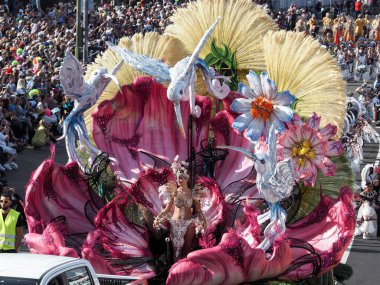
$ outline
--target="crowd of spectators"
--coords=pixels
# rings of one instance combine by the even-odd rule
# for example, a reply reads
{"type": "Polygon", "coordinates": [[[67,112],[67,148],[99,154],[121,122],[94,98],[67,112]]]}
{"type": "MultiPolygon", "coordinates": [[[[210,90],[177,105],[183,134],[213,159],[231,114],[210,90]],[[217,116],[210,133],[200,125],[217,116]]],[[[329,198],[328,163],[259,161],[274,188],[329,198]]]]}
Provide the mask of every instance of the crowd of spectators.
{"type": "MultiPolygon", "coordinates": [[[[25,1],[19,1],[19,6],[0,5],[0,135],[0,171],[17,169],[17,152],[21,151],[27,147],[39,148],[50,142],[56,142],[55,138],[61,135],[61,129],[60,124],[73,108],[73,103],[69,97],[64,95],[59,79],[59,69],[66,50],[74,52],[76,27],[75,29],[76,9],[74,1],[62,1],[50,8],[43,11],[25,1]]],[[[186,1],[131,1],[127,4],[112,6],[111,4],[97,5],[89,12],[89,49],[90,59],[94,58],[98,52],[105,49],[107,41],[116,42],[120,37],[131,36],[136,33],[153,31],[161,33],[168,24],[168,19],[176,7],[186,5],[186,1]]]]}
{"type": "Polygon", "coordinates": [[[329,5],[323,6],[322,1],[317,1],[314,7],[298,7],[292,3],[287,10],[279,11],[275,11],[271,9],[271,5],[267,4],[269,14],[276,22],[281,29],[291,30],[299,32],[304,32],[315,37],[321,34],[325,37],[328,33],[331,34],[332,41],[337,45],[344,37],[344,32],[353,26],[357,36],[354,41],[359,39],[359,35],[369,37],[370,33],[379,21],[378,15],[374,15],[373,0],[346,0],[344,1],[331,1],[329,5]]]}

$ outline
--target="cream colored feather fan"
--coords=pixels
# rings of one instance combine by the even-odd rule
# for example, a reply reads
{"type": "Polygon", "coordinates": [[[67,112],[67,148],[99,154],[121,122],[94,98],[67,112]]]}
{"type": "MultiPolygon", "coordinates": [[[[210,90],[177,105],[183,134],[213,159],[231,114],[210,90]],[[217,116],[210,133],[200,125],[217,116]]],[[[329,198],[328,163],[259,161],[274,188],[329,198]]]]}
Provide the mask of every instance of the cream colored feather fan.
{"type": "Polygon", "coordinates": [[[266,63],[266,69],[269,73],[270,78],[275,82],[279,91],[283,91],[288,90],[299,99],[296,108],[297,113],[305,117],[309,117],[315,111],[321,118],[321,126],[331,123],[338,127],[337,137],[340,137],[343,125],[345,114],[345,104],[346,100],[345,91],[345,83],[342,78],[341,70],[337,66],[331,55],[327,52],[313,39],[300,33],[280,31],[278,32],[268,32],[263,38],[264,56],[266,63]]]}
{"type": "MultiPolygon", "coordinates": [[[[126,48],[138,54],[143,54],[152,58],[163,60],[167,64],[172,67],[175,63],[185,57],[186,57],[183,46],[179,40],[170,36],[159,35],[158,33],[151,32],[144,35],[140,34],[135,34],[132,38],[126,37],[121,39],[119,43],[120,47],[126,48]]],[[[108,48],[100,57],[96,58],[95,63],[88,66],[85,79],[87,79],[96,68],[103,67],[110,71],[121,61],[121,57],[108,48]]],[[[112,80],[95,105],[85,112],[85,122],[89,132],[93,124],[91,114],[96,108],[99,103],[105,100],[110,99],[118,92],[118,87],[112,80]]],[[[132,83],[137,76],[143,75],[125,62],[116,76],[122,86],[123,85],[132,83]]]]}
{"type": "Polygon", "coordinates": [[[251,0],[202,0],[194,2],[190,2],[188,6],[177,10],[170,19],[174,23],[166,28],[165,33],[181,40],[185,47],[187,53],[191,54],[198,44],[204,33],[208,29],[219,15],[221,19],[212,35],[200,54],[200,57],[204,59],[211,51],[211,42],[215,39],[217,46],[221,47],[225,44],[231,52],[236,52],[237,70],[246,69],[263,70],[265,66],[265,62],[263,56],[261,37],[269,30],[277,30],[277,27],[260,5],[253,4],[251,0]]]}

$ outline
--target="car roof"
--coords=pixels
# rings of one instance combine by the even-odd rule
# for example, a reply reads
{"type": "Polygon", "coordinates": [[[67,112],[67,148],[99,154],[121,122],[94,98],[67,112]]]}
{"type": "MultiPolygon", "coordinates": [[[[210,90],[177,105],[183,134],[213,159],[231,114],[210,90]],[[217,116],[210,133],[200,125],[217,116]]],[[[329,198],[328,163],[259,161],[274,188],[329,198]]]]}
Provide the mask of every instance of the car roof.
{"type": "MultiPolygon", "coordinates": [[[[81,259],[69,257],[49,255],[45,255],[25,253],[0,253],[0,277],[13,277],[33,279],[40,279],[48,270],[56,267],[62,265],[72,263],[81,259]]],[[[83,264],[85,262],[82,260],[83,264]]]]}

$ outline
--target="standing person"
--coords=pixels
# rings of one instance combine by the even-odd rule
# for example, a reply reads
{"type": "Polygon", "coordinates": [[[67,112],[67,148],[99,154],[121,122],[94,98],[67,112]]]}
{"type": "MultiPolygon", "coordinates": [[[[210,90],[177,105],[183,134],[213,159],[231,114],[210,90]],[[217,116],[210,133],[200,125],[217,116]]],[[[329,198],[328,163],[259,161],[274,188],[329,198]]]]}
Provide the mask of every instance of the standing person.
{"type": "Polygon", "coordinates": [[[380,22],[378,21],[376,21],[376,23],[374,27],[373,28],[373,40],[377,43],[379,40],[380,42],[380,22]]]}
{"type": "Polygon", "coordinates": [[[332,31],[333,25],[333,20],[330,16],[330,13],[326,13],[326,16],[323,18],[322,23],[323,21],[324,30],[325,34],[334,32],[332,31]]]}
{"type": "Polygon", "coordinates": [[[319,30],[318,20],[316,18],[315,14],[312,14],[312,16],[309,20],[308,23],[309,29],[309,33],[314,37],[316,36],[319,30]]]}
{"type": "Polygon", "coordinates": [[[348,43],[350,41],[355,42],[355,27],[351,19],[349,19],[345,27],[344,34],[344,40],[348,43]]]}
{"type": "Polygon", "coordinates": [[[366,25],[365,23],[364,30],[364,36],[365,38],[369,38],[369,36],[371,29],[372,25],[372,21],[369,17],[368,14],[365,14],[364,18],[366,25]]]}
{"type": "Polygon", "coordinates": [[[373,191],[371,183],[367,183],[365,189],[360,194],[361,200],[362,198],[362,203],[359,209],[356,221],[357,221],[357,225],[355,229],[355,236],[363,234],[363,239],[369,239],[371,235],[377,235],[377,216],[376,212],[374,208],[375,204],[375,199],[377,199],[377,192],[373,191]]]}
{"type": "Polygon", "coordinates": [[[12,204],[12,193],[11,188],[5,187],[0,197],[1,216],[0,217],[0,252],[6,253],[17,253],[21,244],[23,236],[23,222],[20,213],[11,208],[12,204]]]}
{"type": "Polygon", "coordinates": [[[357,19],[355,21],[355,33],[356,39],[364,35],[364,27],[365,27],[367,22],[366,21],[362,16],[363,15],[359,14],[357,19]]]}
{"type": "Polygon", "coordinates": [[[355,17],[358,17],[359,14],[361,14],[362,7],[362,3],[361,0],[357,0],[355,3],[354,7],[355,13],[355,17]]]}

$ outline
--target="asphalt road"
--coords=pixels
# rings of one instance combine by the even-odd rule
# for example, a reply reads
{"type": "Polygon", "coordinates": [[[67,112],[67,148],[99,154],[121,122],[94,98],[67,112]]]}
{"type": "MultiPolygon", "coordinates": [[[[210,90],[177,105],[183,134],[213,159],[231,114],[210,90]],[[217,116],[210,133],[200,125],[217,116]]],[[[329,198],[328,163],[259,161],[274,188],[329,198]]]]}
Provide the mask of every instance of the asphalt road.
{"type": "MultiPolygon", "coordinates": [[[[349,280],[344,283],[347,285],[372,285],[379,284],[378,278],[379,274],[378,273],[380,261],[380,238],[369,240],[363,240],[361,236],[359,236],[354,238],[352,246],[350,250],[347,250],[348,258],[346,263],[353,268],[353,275],[349,280]]],[[[375,143],[366,143],[365,141],[363,151],[364,156],[363,159],[362,167],[367,164],[373,164],[379,161],[380,157],[379,150],[379,144],[375,143]]],[[[354,91],[361,84],[347,84],[347,91],[354,91]]],[[[356,179],[358,186],[360,183],[360,176],[358,173],[356,179]]],[[[380,133],[380,128],[376,128],[377,132],[380,133]]]]}
{"type": "MultiPolygon", "coordinates": [[[[37,149],[26,149],[17,155],[17,161],[19,168],[18,170],[6,171],[6,176],[8,180],[8,185],[15,188],[17,193],[24,198],[25,196],[25,188],[32,174],[38,167],[42,162],[50,157],[50,150],[48,146],[37,149]]],[[[64,165],[67,161],[67,157],[66,150],[64,146],[56,147],[55,161],[60,164],[64,165]]]]}

